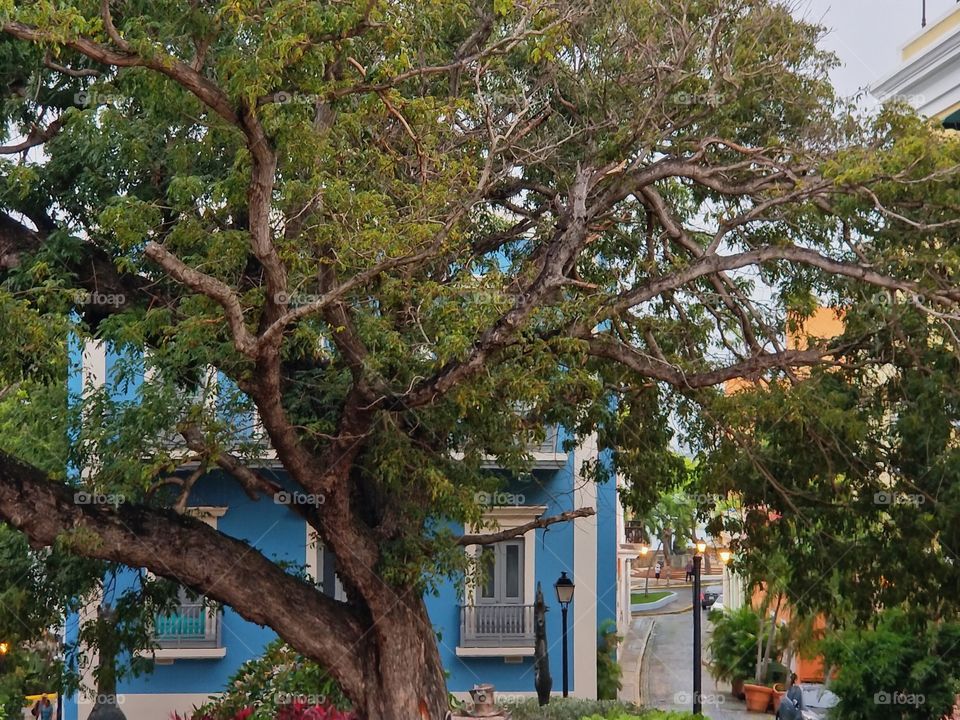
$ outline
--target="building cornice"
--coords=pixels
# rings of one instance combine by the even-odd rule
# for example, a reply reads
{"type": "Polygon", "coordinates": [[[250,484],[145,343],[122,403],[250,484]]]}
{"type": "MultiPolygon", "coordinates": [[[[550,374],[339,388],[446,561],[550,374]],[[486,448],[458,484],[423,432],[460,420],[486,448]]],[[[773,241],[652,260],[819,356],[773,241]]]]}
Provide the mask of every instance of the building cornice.
{"type": "Polygon", "coordinates": [[[960,59],[960,31],[950,34],[934,45],[906,61],[897,69],[870,86],[870,93],[882,101],[898,96],[909,102],[920,111],[929,115],[936,115],[955,103],[958,98],[953,97],[944,102],[940,100],[951,91],[960,88],[960,74],[957,70],[957,64],[960,59]],[[956,76],[956,80],[945,90],[941,88],[936,90],[935,96],[930,92],[935,81],[943,78],[944,71],[956,76]]]}

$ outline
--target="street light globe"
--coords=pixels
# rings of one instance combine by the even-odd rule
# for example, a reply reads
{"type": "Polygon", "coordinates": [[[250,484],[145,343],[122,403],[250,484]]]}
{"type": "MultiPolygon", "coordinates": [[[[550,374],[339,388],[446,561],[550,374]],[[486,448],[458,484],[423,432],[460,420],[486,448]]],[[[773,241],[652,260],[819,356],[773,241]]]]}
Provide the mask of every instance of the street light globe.
{"type": "Polygon", "coordinates": [[[696,548],[698,553],[702,555],[705,551],[707,546],[705,542],[699,539],[696,543],[696,548]]]}
{"type": "Polygon", "coordinates": [[[647,545],[642,545],[640,549],[640,554],[641,556],[645,556],[649,553],[650,549],[647,545]]]}
{"type": "Polygon", "coordinates": [[[731,551],[727,549],[723,549],[719,551],[719,555],[720,559],[723,564],[727,564],[731,558],[731,551]]]}
{"type": "Polygon", "coordinates": [[[568,577],[566,572],[561,572],[561,577],[555,582],[555,589],[558,601],[562,605],[568,605],[573,599],[575,588],[574,582],[568,577]]]}

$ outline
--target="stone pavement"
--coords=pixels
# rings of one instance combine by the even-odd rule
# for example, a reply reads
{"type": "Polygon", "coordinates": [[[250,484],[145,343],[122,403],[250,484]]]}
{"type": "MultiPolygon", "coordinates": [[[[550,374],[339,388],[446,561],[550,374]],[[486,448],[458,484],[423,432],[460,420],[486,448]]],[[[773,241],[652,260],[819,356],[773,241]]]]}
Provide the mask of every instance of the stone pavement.
{"type": "MultiPolygon", "coordinates": [[[[692,613],[666,614],[690,605],[690,599],[680,594],[671,605],[650,616],[634,616],[634,626],[645,621],[653,624],[649,637],[645,644],[639,677],[640,704],[649,707],[670,710],[690,711],[692,707],[692,670],[693,658],[692,613]]],[[[748,713],[743,702],[733,697],[727,682],[718,687],[705,666],[702,672],[702,702],[704,716],[713,720],[763,720],[764,714],[748,713]]],[[[710,629],[704,612],[703,617],[703,657],[707,656],[706,650],[710,629]]],[[[635,676],[628,677],[627,665],[623,663],[624,673],[623,683],[625,692],[635,676]]],[[[625,642],[629,644],[634,635],[632,626],[625,642]]],[[[704,589],[715,591],[718,589],[707,582],[704,589]]],[[[629,657],[626,649],[623,658],[629,657]]]]}
{"type": "Polygon", "coordinates": [[[622,688],[619,694],[619,700],[636,704],[640,704],[640,686],[641,666],[645,653],[645,649],[654,624],[654,618],[638,616],[634,616],[630,626],[624,638],[620,662],[622,673],[622,688]]]}

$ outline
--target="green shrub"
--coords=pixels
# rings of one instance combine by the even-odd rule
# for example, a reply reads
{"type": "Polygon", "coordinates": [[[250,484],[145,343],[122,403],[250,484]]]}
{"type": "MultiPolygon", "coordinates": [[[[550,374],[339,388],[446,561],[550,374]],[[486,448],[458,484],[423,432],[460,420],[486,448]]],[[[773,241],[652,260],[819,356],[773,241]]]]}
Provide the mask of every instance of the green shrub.
{"type": "Polygon", "coordinates": [[[821,647],[826,663],[835,669],[830,688],[840,699],[831,716],[838,720],[928,720],[949,715],[956,693],[960,691],[960,622],[935,622],[923,617],[912,618],[900,611],[888,610],[880,615],[874,628],[849,630],[829,635],[822,641],[821,647]]]}
{"type": "Polygon", "coordinates": [[[341,709],[349,706],[339,687],[319,665],[299,654],[280,640],[276,640],[267,646],[262,656],[244,663],[230,680],[227,688],[223,695],[194,712],[193,717],[209,717],[218,720],[231,718],[248,706],[255,709],[249,720],[272,720],[279,709],[299,697],[311,705],[323,705],[329,703],[341,709]]]}
{"type": "Polygon", "coordinates": [[[598,698],[602,700],[615,700],[622,685],[621,680],[622,670],[616,659],[617,648],[622,639],[616,633],[616,624],[610,619],[603,621],[599,629],[597,656],[598,698]]]}
{"type": "Polygon", "coordinates": [[[631,704],[613,701],[553,698],[549,704],[542,708],[538,706],[536,698],[514,703],[503,703],[511,712],[513,720],[693,720],[694,716],[686,713],[672,713],[656,710],[643,710],[631,704]]]}
{"type": "MultiPolygon", "coordinates": [[[[713,632],[708,646],[711,657],[710,669],[714,679],[732,682],[738,680],[747,680],[756,676],[757,638],[760,625],[759,615],[748,605],[736,610],[723,613],[715,610],[708,615],[713,624],[713,632]]],[[[780,657],[781,649],[778,642],[773,649],[772,660],[780,657]]],[[[765,644],[768,630],[764,634],[765,644]]]]}

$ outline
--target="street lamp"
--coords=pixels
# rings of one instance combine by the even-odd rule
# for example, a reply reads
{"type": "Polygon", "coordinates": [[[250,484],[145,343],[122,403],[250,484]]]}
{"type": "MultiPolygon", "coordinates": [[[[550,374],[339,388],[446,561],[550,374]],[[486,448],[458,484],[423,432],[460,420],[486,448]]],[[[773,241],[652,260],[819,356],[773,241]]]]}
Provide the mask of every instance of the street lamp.
{"type": "Polygon", "coordinates": [[[693,601],[693,657],[693,715],[699,715],[703,712],[701,700],[702,692],[701,626],[702,616],[701,589],[701,565],[703,554],[706,549],[706,543],[699,539],[695,545],[697,551],[693,558],[694,568],[693,601]]]}
{"type": "Polygon", "coordinates": [[[727,549],[721,549],[718,554],[721,561],[724,565],[728,564],[731,558],[731,551],[727,549]]]}
{"type": "Polygon", "coordinates": [[[561,576],[555,583],[555,589],[558,601],[561,605],[562,623],[562,685],[563,697],[568,697],[568,608],[573,599],[575,588],[574,582],[568,577],[566,572],[561,572],[561,576]]]}

